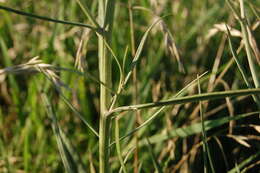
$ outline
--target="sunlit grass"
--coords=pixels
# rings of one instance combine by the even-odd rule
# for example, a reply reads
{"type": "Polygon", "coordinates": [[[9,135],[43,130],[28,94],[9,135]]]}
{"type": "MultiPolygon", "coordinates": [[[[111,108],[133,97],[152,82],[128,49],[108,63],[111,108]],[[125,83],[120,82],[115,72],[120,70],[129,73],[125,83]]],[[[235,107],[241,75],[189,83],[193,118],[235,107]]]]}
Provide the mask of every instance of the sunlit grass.
{"type": "Polygon", "coordinates": [[[79,1],[58,1],[26,2],[13,0],[0,2],[0,13],[2,17],[0,24],[0,104],[0,172],[102,172],[201,172],[205,171],[218,172],[244,172],[256,169],[259,153],[257,152],[259,126],[255,122],[259,120],[259,59],[257,43],[260,11],[258,2],[230,1],[208,2],[200,1],[189,2],[183,1],[117,1],[111,0],[79,1]]]}

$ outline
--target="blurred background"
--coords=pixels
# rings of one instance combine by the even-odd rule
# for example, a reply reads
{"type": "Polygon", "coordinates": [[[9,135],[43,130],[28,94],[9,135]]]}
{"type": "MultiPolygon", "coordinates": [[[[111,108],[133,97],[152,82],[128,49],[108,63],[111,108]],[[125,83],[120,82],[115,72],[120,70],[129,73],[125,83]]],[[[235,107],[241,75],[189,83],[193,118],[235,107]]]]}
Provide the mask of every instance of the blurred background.
{"type": "MultiPolygon", "coordinates": [[[[132,81],[128,84],[119,99],[118,106],[129,105],[136,103],[154,102],[171,97],[202,73],[209,72],[200,80],[202,92],[220,91],[247,88],[245,83],[232,57],[229,47],[224,23],[230,25],[233,45],[236,50],[241,46],[241,29],[239,23],[225,1],[203,0],[197,1],[181,0],[138,0],[132,2],[132,7],[134,34],[130,32],[129,5],[127,1],[119,0],[116,3],[113,34],[111,47],[122,63],[127,45],[130,49],[127,53],[125,65],[125,72],[129,71],[133,55],[146,29],[161,15],[163,21],[155,26],[149,35],[137,67],[137,91],[132,81]],[[134,39],[134,44],[131,44],[131,35],[134,39]],[[137,99],[133,96],[137,92],[137,99]]],[[[35,73],[0,75],[0,172],[34,173],[57,172],[64,172],[56,140],[51,127],[51,121],[39,94],[44,90],[49,97],[54,108],[60,125],[80,155],[87,171],[93,168],[98,172],[98,140],[78,117],[71,110],[63,101],[53,86],[42,74],[35,73]]],[[[98,130],[99,124],[99,96],[97,42],[97,35],[85,28],[48,22],[0,10],[0,69],[28,62],[31,58],[38,56],[44,63],[59,67],[77,70],[75,64],[76,56],[81,40],[83,44],[81,56],[85,64],[86,71],[83,76],[71,71],[57,71],[58,78],[70,89],[62,89],[63,94],[94,128],[98,130]]],[[[140,172],[155,172],[147,145],[142,141],[147,137],[152,139],[153,151],[164,172],[203,172],[203,164],[201,136],[195,129],[191,129],[191,135],[170,137],[170,132],[180,127],[187,127],[200,121],[198,102],[183,105],[169,106],[153,121],[142,130],[138,132],[139,145],[138,149],[140,172]],[[158,138],[164,136],[164,141],[158,138]]],[[[247,159],[255,156],[251,162],[247,164],[246,172],[257,172],[259,165],[259,149],[259,118],[257,114],[219,126],[208,131],[208,142],[216,172],[226,172],[247,159]]],[[[90,23],[74,0],[41,1],[1,0],[0,5],[5,6],[26,12],[57,19],[85,23],[90,23]]],[[[258,107],[250,96],[204,102],[205,119],[210,120],[256,111],[258,107]]],[[[260,35],[259,23],[260,7],[259,1],[245,2],[245,7],[254,39],[259,45],[260,35]]],[[[124,135],[137,125],[148,119],[154,110],[142,110],[136,124],[134,112],[126,113],[120,120],[120,134],[124,135]]],[[[97,15],[98,0],[84,0],[83,4],[90,9],[95,18],[97,15]]],[[[121,166],[116,156],[115,147],[111,147],[111,166],[116,173],[121,166]]],[[[115,62],[113,62],[113,90],[116,90],[119,80],[119,72],[115,62]]],[[[239,57],[247,72],[250,73],[244,47],[239,53],[239,57]]],[[[126,139],[121,143],[124,154],[129,149],[128,144],[134,141],[134,136],[126,139]]],[[[130,155],[127,164],[129,172],[133,172],[134,155],[130,155]]],[[[189,95],[198,93],[196,84],[184,94],[189,95]]],[[[251,83],[253,78],[248,78],[251,83]]]]}

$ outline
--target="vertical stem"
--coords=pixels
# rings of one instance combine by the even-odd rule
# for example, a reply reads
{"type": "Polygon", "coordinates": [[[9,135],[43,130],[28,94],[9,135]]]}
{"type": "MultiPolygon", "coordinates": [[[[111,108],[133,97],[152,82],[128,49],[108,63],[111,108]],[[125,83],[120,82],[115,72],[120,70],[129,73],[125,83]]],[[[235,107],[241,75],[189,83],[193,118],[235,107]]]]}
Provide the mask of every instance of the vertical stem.
{"type": "MultiPolygon", "coordinates": [[[[135,42],[134,37],[135,39],[134,32],[133,16],[132,9],[132,0],[129,0],[128,3],[129,12],[130,30],[131,47],[131,51],[132,57],[134,57],[136,52],[135,47],[135,42]]],[[[134,87],[133,91],[134,99],[134,104],[138,104],[138,93],[137,76],[137,72],[136,68],[134,68],[133,73],[133,83],[134,87]]],[[[134,153],[134,173],[138,173],[138,133],[135,134],[135,139],[136,147],[134,153]]],[[[138,120],[140,117],[140,111],[136,111],[135,122],[135,127],[137,128],[139,125],[138,120]]]]}
{"type": "Polygon", "coordinates": [[[258,76],[257,73],[255,62],[254,62],[252,54],[248,36],[247,27],[249,30],[245,14],[244,3],[244,1],[242,0],[238,1],[240,2],[241,18],[240,24],[241,26],[242,31],[243,39],[245,46],[248,61],[249,65],[249,68],[253,79],[254,85],[255,83],[255,88],[260,88],[260,81],[258,76]]]}
{"type": "MultiPolygon", "coordinates": [[[[99,67],[99,71],[100,81],[104,83],[107,87],[112,88],[111,73],[111,59],[108,55],[108,51],[106,47],[105,42],[110,43],[112,27],[115,1],[113,0],[99,0],[99,5],[98,14],[99,24],[103,29],[103,34],[98,35],[98,47],[99,67]]],[[[106,113],[109,107],[111,100],[111,94],[104,85],[100,85],[100,112],[99,143],[99,173],[110,173],[109,160],[109,149],[110,129],[110,125],[111,119],[106,117],[106,113]]]]}

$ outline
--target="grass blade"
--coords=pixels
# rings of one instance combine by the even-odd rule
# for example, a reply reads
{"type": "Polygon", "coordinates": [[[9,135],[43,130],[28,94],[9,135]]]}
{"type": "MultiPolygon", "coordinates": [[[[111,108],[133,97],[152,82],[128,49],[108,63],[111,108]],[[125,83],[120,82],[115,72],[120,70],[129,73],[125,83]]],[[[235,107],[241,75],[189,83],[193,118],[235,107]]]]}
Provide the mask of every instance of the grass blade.
{"type": "Polygon", "coordinates": [[[35,14],[29,13],[22,11],[7,7],[0,5],[0,9],[3,10],[14,13],[20,15],[28,17],[37,19],[46,21],[51,22],[64,24],[69,25],[83,27],[88,28],[94,31],[99,32],[99,29],[94,27],[93,26],[81,23],[68,21],[62,20],[54,19],[44,16],[40,16],[35,14]]]}
{"type": "Polygon", "coordinates": [[[238,168],[238,169],[242,169],[244,167],[252,161],[260,156],[260,152],[259,150],[256,154],[252,155],[248,158],[246,159],[236,166],[229,171],[227,172],[230,173],[236,173],[237,171],[237,166],[238,168]]]}
{"type": "Polygon", "coordinates": [[[226,91],[216,92],[200,94],[189,96],[182,97],[170,99],[168,100],[156,102],[141,104],[136,105],[124,106],[116,108],[110,112],[109,111],[108,116],[116,112],[128,111],[132,110],[133,111],[137,110],[142,109],[157,107],[169,105],[183,104],[187,103],[200,101],[207,100],[221,99],[227,97],[243,96],[247,95],[258,94],[260,93],[260,89],[240,89],[242,90],[238,90],[226,91]]]}
{"type": "Polygon", "coordinates": [[[122,169],[124,173],[128,173],[127,172],[122,156],[120,144],[119,137],[120,136],[119,133],[119,119],[117,116],[115,119],[115,137],[116,145],[117,155],[121,165],[122,169]]]}
{"type": "Polygon", "coordinates": [[[66,171],[66,172],[71,173],[76,173],[78,172],[76,163],[73,159],[71,154],[69,151],[69,150],[64,142],[63,138],[61,134],[61,130],[59,126],[57,121],[56,116],[48,99],[46,95],[44,94],[42,94],[42,99],[46,108],[47,113],[51,119],[52,121],[52,127],[58,146],[60,153],[61,158],[66,171]]]}
{"type": "Polygon", "coordinates": [[[247,20],[245,15],[244,4],[243,0],[240,0],[241,12],[241,18],[239,18],[239,20],[242,30],[243,40],[245,44],[245,47],[248,61],[251,74],[256,88],[259,88],[260,86],[260,80],[257,73],[255,61],[254,63],[253,58],[250,45],[249,39],[249,35],[247,31],[248,27],[247,20]]]}
{"type": "MultiPolygon", "coordinates": [[[[127,153],[124,160],[124,163],[125,165],[129,157],[133,152],[135,148],[131,148],[127,153]]],[[[122,173],[123,170],[122,166],[119,171],[119,173],[122,173]]]]}
{"type": "MultiPolygon", "coordinates": [[[[207,141],[207,136],[204,124],[204,113],[202,103],[203,102],[199,101],[200,110],[201,124],[202,133],[203,143],[203,151],[204,167],[204,171],[205,173],[208,172],[207,169],[207,157],[209,160],[210,166],[212,173],[216,173],[215,172],[213,164],[211,157],[210,151],[207,141]]],[[[201,93],[201,89],[199,79],[198,80],[198,91],[200,95],[201,93]]]]}
{"type": "MultiPolygon", "coordinates": [[[[253,87],[250,83],[248,79],[249,78],[246,74],[245,70],[239,60],[236,51],[234,51],[234,50],[231,39],[231,35],[228,27],[226,26],[228,37],[229,47],[231,51],[233,58],[234,58],[240,72],[248,88],[253,88],[253,87]]],[[[255,95],[252,96],[254,100],[258,106],[259,108],[260,106],[260,102],[259,98],[255,95]]]]}
{"type": "Polygon", "coordinates": [[[256,66],[253,60],[250,44],[249,40],[249,36],[247,31],[248,27],[247,20],[245,14],[244,5],[243,0],[239,0],[240,4],[240,6],[241,16],[240,16],[238,11],[235,8],[233,3],[229,0],[226,1],[229,6],[233,12],[235,16],[238,20],[240,24],[242,31],[242,38],[244,42],[247,56],[248,64],[249,62],[249,67],[254,83],[256,88],[259,88],[260,86],[260,79],[257,77],[257,73],[256,66]]]}
{"type": "MultiPolygon", "coordinates": [[[[121,137],[120,136],[120,141],[127,137],[131,136],[133,134],[140,129],[151,123],[166,107],[167,106],[164,106],[162,107],[157,110],[145,121],[139,126],[135,128],[135,129],[131,131],[127,134],[121,137]]],[[[178,93],[172,98],[177,97],[184,93],[184,91],[185,91],[191,86],[200,78],[206,74],[208,72],[206,72],[204,73],[198,77],[198,79],[196,79],[191,82],[178,92],[178,93]]],[[[110,147],[114,144],[116,143],[114,142],[113,141],[110,145],[110,147]]]]}
{"type": "Polygon", "coordinates": [[[81,114],[68,100],[61,92],[59,92],[62,99],[74,113],[78,116],[91,131],[98,137],[99,137],[99,136],[97,132],[85,119],[81,114]]]}
{"type": "Polygon", "coordinates": [[[150,142],[148,138],[146,138],[146,140],[149,151],[150,154],[153,162],[153,164],[156,169],[158,173],[163,173],[163,172],[158,162],[152,149],[151,143],[150,142]]]}
{"type": "MultiPolygon", "coordinates": [[[[203,110],[201,101],[199,101],[200,113],[201,122],[202,136],[203,152],[203,161],[204,173],[205,173],[209,172],[207,170],[207,164],[208,166],[207,159],[207,150],[206,145],[207,143],[206,138],[207,140],[206,133],[204,125],[204,121],[203,110]]],[[[198,81],[198,93],[201,94],[201,90],[199,80],[198,81]]]]}
{"type": "MultiPolygon", "coordinates": [[[[182,127],[175,129],[171,130],[168,134],[158,134],[153,136],[149,138],[151,143],[156,143],[161,142],[168,139],[175,137],[179,137],[183,138],[187,137],[191,135],[197,134],[202,132],[201,122],[199,122],[186,127],[182,127]]],[[[237,116],[231,117],[229,116],[213,120],[210,120],[204,121],[205,131],[207,131],[225,124],[232,120],[238,120],[249,116],[256,115],[260,113],[260,111],[256,111],[258,112],[254,112],[236,115],[237,116]]],[[[145,144],[145,142],[143,139],[140,143],[140,146],[145,144]]]]}
{"type": "Polygon", "coordinates": [[[76,0],[76,1],[80,7],[83,12],[93,25],[97,28],[101,28],[97,22],[91,14],[90,9],[89,11],[88,7],[84,7],[80,0],[76,0]]]}
{"type": "Polygon", "coordinates": [[[152,29],[161,19],[159,19],[157,20],[153,23],[150,26],[146,31],[143,36],[140,42],[135,55],[131,64],[131,68],[127,75],[126,76],[124,83],[125,86],[133,72],[134,69],[140,57],[142,51],[144,47],[145,42],[149,34],[152,29]]]}

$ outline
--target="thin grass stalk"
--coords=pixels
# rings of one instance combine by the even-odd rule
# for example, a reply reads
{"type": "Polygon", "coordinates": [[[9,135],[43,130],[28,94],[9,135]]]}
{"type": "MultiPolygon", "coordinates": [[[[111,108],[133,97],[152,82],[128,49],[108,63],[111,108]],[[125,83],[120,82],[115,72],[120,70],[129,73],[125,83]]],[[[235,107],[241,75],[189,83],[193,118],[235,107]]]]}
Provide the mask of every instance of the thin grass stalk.
{"type": "Polygon", "coordinates": [[[228,166],[229,168],[228,164],[227,157],[224,151],[223,145],[222,144],[218,138],[219,137],[214,136],[213,139],[215,139],[215,140],[218,145],[222,155],[224,163],[225,163],[226,171],[227,173],[228,170],[228,166]]]}
{"type": "MultiPolygon", "coordinates": [[[[203,159],[204,165],[203,163],[204,173],[205,173],[209,172],[207,170],[207,158],[206,151],[207,153],[206,146],[206,133],[204,123],[203,110],[202,103],[203,102],[199,101],[200,113],[201,122],[202,132],[202,137],[203,141],[202,139],[203,147],[203,159]]],[[[201,94],[201,91],[199,79],[198,81],[198,93],[201,94]]]]}
{"type": "MultiPolygon", "coordinates": [[[[124,160],[124,164],[126,164],[128,159],[132,153],[134,149],[135,148],[131,148],[127,153],[124,160]]],[[[123,169],[121,165],[121,169],[120,167],[119,173],[122,173],[123,169]]]]}
{"type": "MultiPolygon", "coordinates": [[[[199,101],[200,111],[201,122],[202,130],[203,146],[203,151],[204,167],[204,171],[205,173],[208,172],[207,169],[207,157],[208,157],[211,170],[212,173],[216,173],[215,172],[212,161],[209,148],[207,141],[207,136],[204,123],[204,114],[203,110],[202,101],[199,101]]],[[[198,77],[198,89],[200,95],[201,93],[201,89],[199,79],[198,77]]]]}
{"type": "MultiPolygon", "coordinates": [[[[132,0],[129,0],[128,5],[129,14],[130,30],[131,48],[131,54],[133,58],[135,54],[136,53],[135,46],[135,39],[134,30],[133,15],[132,4],[132,0]]],[[[134,104],[138,104],[138,93],[137,76],[137,70],[135,67],[133,70],[133,83],[134,87],[133,90],[134,100],[134,104]]],[[[135,140],[136,146],[134,154],[134,173],[138,173],[138,135],[139,134],[135,133],[135,140]]],[[[140,111],[136,111],[135,114],[135,128],[137,128],[139,124],[138,121],[138,120],[140,116],[140,111]]]]}
{"type": "Polygon", "coordinates": [[[243,161],[237,165],[229,171],[227,172],[230,173],[236,173],[237,172],[237,168],[240,169],[244,167],[251,162],[256,159],[260,156],[260,151],[257,152],[253,155],[252,155],[248,158],[243,161]]]}
{"type": "MultiPolygon", "coordinates": [[[[107,116],[113,116],[113,112],[114,113],[116,112],[131,111],[135,111],[141,109],[145,109],[149,108],[165,106],[168,105],[183,104],[187,103],[192,102],[207,100],[222,99],[228,97],[234,97],[248,95],[258,94],[260,93],[260,89],[258,88],[256,89],[245,89],[228,91],[214,92],[210,93],[206,93],[189,96],[180,97],[167,100],[163,101],[149,103],[134,105],[124,106],[118,107],[107,113],[107,116]]],[[[116,115],[116,114],[114,115],[115,117],[116,115]]]]}
{"type": "MultiPolygon", "coordinates": [[[[110,42],[112,26],[114,12],[115,0],[99,0],[98,3],[99,6],[98,11],[98,15],[99,25],[103,28],[104,32],[98,36],[98,46],[99,68],[99,73],[100,79],[104,84],[110,88],[112,88],[111,73],[111,59],[108,55],[108,51],[106,45],[106,41],[109,45],[110,42]]],[[[99,137],[100,135],[99,142],[99,173],[110,173],[109,158],[109,147],[110,131],[110,125],[111,119],[105,115],[107,111],[108,111],[111,99],[111,93],[102,85],[100,85],[100,116],[99,137]]]]}
{"type": "MultiPolygon", "coordinates": [[[[154,112],[153,113],[150,117],[151,118],[149,118],[140,125],[125,135],[121,137],[120,136],[120,141],[127,137],[131,136],[133,134],[140,129],[152,122],[166,107],[167,106],[164,106],[158,109],[154,112]]],[[[185,91],[195,83],[198,79],[193,80],[191,83],[190,83],[187,85],[176,94],[175,94],[173,98],[181,96],[185,91]]],[[[199,79],[203,77],[207,72],[204,73],[198,77],[199,79]]],[[[114,143],[113,141],[110,145],[110,148],[114,143]]]]}
{"type": "MultiPolygon", "coordinates": [[[[247,77],[246,72],[244,68],[240,62],[238,58],[238,56],[236,52],[234,50],[231,39],[231,35],[229,30],[227,26],[226,26],[228,37],[229,47],[231,51],[232,55],[235,60],[239,70],[248,88],[253,88],[253,87],[250,83],[248,79],[248,75],[247,77]]],[[[259,98],[255,95],[252,95],[252,96],[254,100],[260,109],[260,102],[259,98]]]]}
{"type": "Polygon", "coordinates": [[[127,172],[122,156],[120,144],[119,137],[120,136],[119,133],[119,124],[118,120],[119,122],[119,117],[116,117],[115,120],[115,133],[116,147],[118,158],[120,162],[122,169],[124,173],[128,173],[127,172]]]}
{"type": "Polygon", "coordinates": [[[93,26],[82,23],[69,21],[56,19],[51,18],[44,16],[40,16],[32,13],[28,13],[23,11],[18,10],[8,7],[0,5],[0,10],[4,10],[10,12],[15,13],[19,15],[22,15],[28,17],[37,19],[46,21],[55,23],[59,23],[69,25],[75,26],[88,28],[97,32],[102,32],[99,30],[100,29],[93,26]]]}
{"type": "Polygon", "coordinates": [[[100,28],[99,24],[97,22],[91,14],[89,9],[88,8],[88,7],[83,6],[83,5],[80,0],[76,0],[76,1],[85,15],[96,28],[100,28]]]}
{"type": "Polygon", "coordinates": [[[149,152],[154,166],[156,170],[156,172],[161,173],[163,173],[160,165],[157,160],[152,148],[152,146],[149,140],[149,138],[146,138],[146,140],[149,152]]]}
{"type": "Polygon", "coordinates": [[[247,57],[250,69],[251,74],[256,88],[259,88],[260,86],[260,80],[257,74],[256,66],[253,60],[253,58],[252,54],[249,40],[248,35],[247,29],[248,27],[246,18],[245,14],[244,5],[244,1],[242,0],[238,1],[240,2],[241,16],[241,18],[239,18],[240,26],[241,24],[243,38],[245,46],[247,57]]]}

